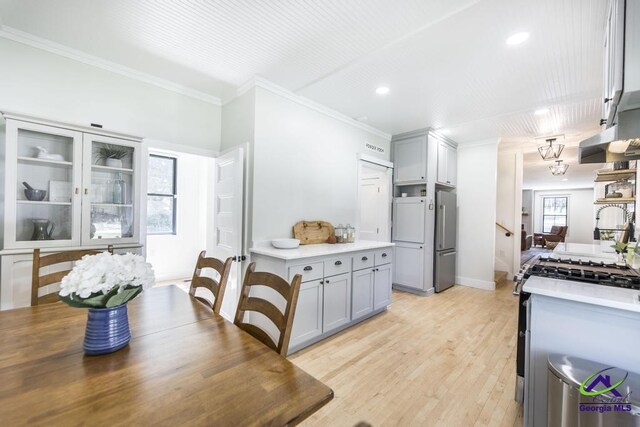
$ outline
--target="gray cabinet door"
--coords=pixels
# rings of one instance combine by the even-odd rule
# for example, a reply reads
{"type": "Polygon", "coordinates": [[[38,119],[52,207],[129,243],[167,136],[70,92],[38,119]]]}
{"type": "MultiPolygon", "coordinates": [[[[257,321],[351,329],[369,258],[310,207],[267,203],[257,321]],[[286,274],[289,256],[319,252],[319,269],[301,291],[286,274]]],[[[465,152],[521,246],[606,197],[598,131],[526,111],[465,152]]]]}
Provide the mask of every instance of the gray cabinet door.
{"type": "Polygon", "coordinates": [[[427,151],[427,143],[425,135],[409,139],[393,142],[394,164],[394,180],[397,184],[399,182],[416,181],[426,181],[427,151]]]}
{"type": "Polygon", "coordinates": [[[388,306],[391,302],[392,273],[391,264],[387,264],[382,266],[374,268],[374,311],[388,306]]]}
{"type": "Polygon", "coordinates": [[[442,141],[438,141],[437,156],[438,156],[437,163],[437,182],[442,183],[446,183],[447,179],[447,169],[448,163],[447,159],[448,151],[448,145],[442,141]]]}
{"type": "Polygon", "coordinates": [[[455,186],[457,181],[457,152],[456,148],[447,145],[447,177],[446,182],[447,184],[455,186]]]}
{"type": "Polygon", "coordinates": [[[417,244],[396,242],[394,249],[394,275],[393,282],[394,284],[418,290],[424,290],[425,286],[424,281],[424,250],[423,245],[417,244]]]}
{"type": "Polygon", "coordinates": [[[352,281],[352,320],[355,320],[367,315],[373,311],[374,283],[374,273],[372,268],[368,268],[353,272],[352,281]]]}
{"type": "Polygon", "coordinates": [[[393,215],[394,219],[393,234],[393,238],[394,242],[400,241],[407,242],[424,243],[425,228],[426,198],[408,197],[406,198],[395,198],[393,204],[393,215]]]}
{"type": "Polygon", "coordinates": [[[324,279],[323,327],[323,334],[351,322],[351,275],[347,273],[324,279]]]}
{"type": "Polygon", "coordinates": [[[323,287],[321,279],[307,282],[301,284],[292,330],[290,342],[290,347],[292,347],[316,337],[322,334],[323,318],[323,287]]]}

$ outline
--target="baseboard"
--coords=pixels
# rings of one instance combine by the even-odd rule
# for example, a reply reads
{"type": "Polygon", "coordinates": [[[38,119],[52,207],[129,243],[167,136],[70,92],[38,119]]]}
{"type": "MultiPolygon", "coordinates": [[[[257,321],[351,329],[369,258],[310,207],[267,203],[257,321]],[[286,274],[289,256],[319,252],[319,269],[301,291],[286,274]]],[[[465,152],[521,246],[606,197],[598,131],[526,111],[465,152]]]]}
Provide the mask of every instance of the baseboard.
{"type": "Polygon", "coordinates": [[[470,278],[458,276],[456,276],[456,284],[464,286],[476,288],[486,290],[495,290],[495,281],[487,281],[470,278]]]}
{"type": "Polygon", "coordinates": [[[413,288],[407,287],[401,285],[393,284],[392,287],[395,291],[396,290],[422,296],[429,296],[433,294],[434,294],[434,288],[431,288],[426,291],[413,288]]]}

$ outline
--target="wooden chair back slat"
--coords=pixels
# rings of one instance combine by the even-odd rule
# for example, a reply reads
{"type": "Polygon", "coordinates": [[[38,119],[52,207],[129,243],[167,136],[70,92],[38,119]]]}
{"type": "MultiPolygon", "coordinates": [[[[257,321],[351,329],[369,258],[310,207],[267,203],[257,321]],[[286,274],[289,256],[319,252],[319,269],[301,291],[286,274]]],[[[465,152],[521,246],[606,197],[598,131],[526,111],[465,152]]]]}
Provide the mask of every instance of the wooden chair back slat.
{"type": "Polygon", "coordinates": [[[272,289],[278,292],[283,298],[288,299],[290,292],[291,285],[284,279],[279,276],[266,272],[253,272],[250,278],[249,286],[264,286],[272,289]]]}
{"type": "Polygon", "coordinates": [[[71,270],[63,270],[65,271],[60,271],[40,276],[39,287],[41,287],[53,284],[60,283],[65,276],[69,274],[71,270]]]}
{"type": "Polygon", "coordinates": [[[295,275],[290,285],[282,278],[277,275],[266,272],[255,272],[255,263],[251,263],[248,267],[246,272],[234,322],[237,326],[249,333],[279,354],[286,357],[288,350],[291,332],[302,276],[298,274],[295,275]],[[280,332],[277,343],[263,330],[256,325],[244,322],[244,318],[247,311],[253,311],[258,312],[270,319],[280,332]],[[250,295],[251,286],[266,286],[276,291],[283,296],[286,302],[284,313],[280,312],[271,302],[250,295]]]}
{"type": "Polygon", "coordinates": [[[281,333],[286,325],[286,323],[284,316],[277,307],[276,307],[270,302],[263,299],[252,297],[248,297],[243,307],[244,311],[251,311],[258,312],[262,314],[268,318],[273,322],[281,333]]]}
{"type": "MultiPolygon", "coordinates": [[[[58,302],[57,291],[52,291],[47,294],[40,296],[38,291],[43,287],[58,283],[72,270],[59,271],[41,276],[40,271],[41,268],[63,263],[74,262],[79,260],[86,255],[94,255],[100,253],[100,251],[90,250],[83,250],[67,251],[40,256],[40,249],[36,248],[33,253],[32,278],[31,301],[31,306],[36,306],[40,304],[58,302]]],[[[107,249],[108,253],[113,253],[113,246],[109,245],[107,249]]]]}
{"type": "Polygon", "coordinates": [[[223,262],[215,258],[209,257],[205,257],[206,251],[200,251],[192,279],[189,291],[190,295],[211,308],[215,313],[219,313],[222,303],[233,260],[230,256],[223,262]],[[205,268],[210,268],[217,271],[220,276],[218,281],[202,275],[205,268]],[[199,288],[207,289],[212,293],[213,299],[210,301],[203,297],[196,296],[196,290],[199,288]]]}

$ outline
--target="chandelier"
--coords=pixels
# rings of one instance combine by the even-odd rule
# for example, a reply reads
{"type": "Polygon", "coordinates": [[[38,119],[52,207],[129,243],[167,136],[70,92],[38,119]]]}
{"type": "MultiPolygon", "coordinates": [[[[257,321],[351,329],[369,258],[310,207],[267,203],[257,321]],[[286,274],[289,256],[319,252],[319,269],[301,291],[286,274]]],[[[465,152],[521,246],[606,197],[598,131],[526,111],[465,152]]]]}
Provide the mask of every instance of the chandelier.
{"type": "Polygon", "coordinates": [[[549,166],[549,168],[554,176],[560,176],[565,174],[569,166],[568,164],[563,164],[563,160],[557,160],[555,165],[549,166]]]}
{"type": "Polygon", "coordinates": [[[546,145],[542,145],[537,148],[541,156],[545,160],[553,160],[559,158],[564,148],[563,144],[554,144],[557,138],[550,138],[545,141],[549,143],[546,145]]]}

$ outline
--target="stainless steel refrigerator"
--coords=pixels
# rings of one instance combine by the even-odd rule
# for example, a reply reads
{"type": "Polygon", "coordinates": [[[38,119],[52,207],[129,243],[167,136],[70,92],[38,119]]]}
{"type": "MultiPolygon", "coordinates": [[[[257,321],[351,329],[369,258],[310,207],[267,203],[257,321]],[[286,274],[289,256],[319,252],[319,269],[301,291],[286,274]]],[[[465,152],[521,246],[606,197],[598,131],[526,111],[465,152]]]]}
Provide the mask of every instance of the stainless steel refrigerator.
{"type": "Polygon", "coordinates": [[[457,211],[456,194],[448,191],[436,191],[436,205],[435,256],[435,263],[434,282],[435,292],[440,292],[454,285],[455,281],[456,259],[456,245],[457,211]]]}

